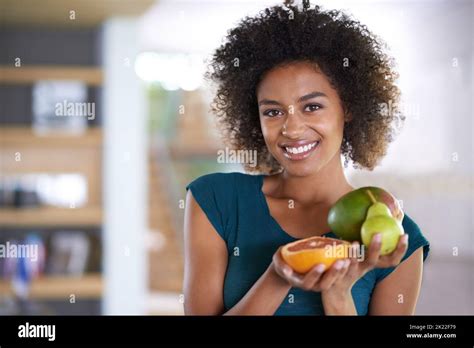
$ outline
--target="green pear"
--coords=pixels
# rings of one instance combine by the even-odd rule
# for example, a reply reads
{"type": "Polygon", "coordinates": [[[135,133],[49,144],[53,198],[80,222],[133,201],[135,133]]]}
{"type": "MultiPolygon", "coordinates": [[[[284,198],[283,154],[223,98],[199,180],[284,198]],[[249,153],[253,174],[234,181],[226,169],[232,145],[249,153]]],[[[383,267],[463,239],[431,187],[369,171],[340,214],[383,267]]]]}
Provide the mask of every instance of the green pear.
{"type": "Polygon", "coordinates": [[[392,215],[390,209],[385,204],[380,202],[376,202],[370,206],[368,210],[366,219],[368,219],[377,216],[387,216],[392,218],[392,215]]]}
{"type": "Polygon", "coordinates": [[[333,233],[343,240],[352,241],[357,241],[361,242],[361,226],[367,218],[368,210],[373,203],[380,202],[386,205],[390,210],[392,217],[401,223],[403,221],[404,215],[398,200],[390,193],[382,188],[371,186],[366,186],[352,191],[341,197],[331,208],[328,214],[327,222],[333,233]],[[374,199],[370,196],[372,195],[374,199]]]}
{"type": "Polygon", "coordinates": [[[403,227],[397,220],[389,216],[379,215],[368,218],[363,224],[361,228],[361,238],[364,245],[369,247],[374,235],[378,233],[382,233],[381,248],[381,255],[388,255],[396,249],[399,239],[404,233],[403,227]]]}

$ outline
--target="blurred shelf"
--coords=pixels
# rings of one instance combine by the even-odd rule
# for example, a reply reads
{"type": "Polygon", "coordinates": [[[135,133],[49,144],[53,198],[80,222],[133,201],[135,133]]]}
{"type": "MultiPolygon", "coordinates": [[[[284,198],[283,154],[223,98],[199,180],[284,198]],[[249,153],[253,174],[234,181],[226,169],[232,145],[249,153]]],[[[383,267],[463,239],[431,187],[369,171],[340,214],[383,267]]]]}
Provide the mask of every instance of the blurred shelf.
{"type": "Polygon", "coordinates": [[[67,30],[71,30],[71,28],[94,28],[98,26],[109,17],[118,17],[125,16],[130,17],[139,16],[154,4],[156,0],[122,0],[118,1],[114,0],[99,1],[95,0],[44,0],[40,1],[36,0],[1,0],[0,4],[2,13],[9,14],[2,17],[2,26],[6,27],[35,28],[49,28],[67,30]],[[70,10],[74,10],[77,14],[77,20],[70,20],[70,10]]]}
{"type": "Polygon", "coordinates": [[[43,134],[38,133],[31,127],[23,126],[0,126],[0,133],[2,146],[10,145],[26,145],[34,147],[41,146],[87,146],[100,145],[102,142],[102,130],[98,127],[92,127],[88,128],[82,133],[75,134],[62,131],[54,131],[43,134]]]}
{"type": "MultiPolygon", "coordinates": [[[[50,300],[59,299],[64,299],[69,301],[69,295],[75,295],[76,299],[90,299],[99,298],[102,296],[103,286],[103,282],[101,274],[91,273],[79,277],[73,276],[45,276],[33,281],[31,285],[29,299],[46,299],[50,300]]],[[[0,293],[11,297],[14,293],[10,282],[3,280],[0,283],[0,293]]]]}
{"type": "Polygon", "coordinates": [[[102,224],[102,210],[100,207],[92,206],[93,207],[73,208],[39,207],[27,208],[0,208],[0,226],[5,227],[52,227],[75,226],[98,226],[102,224]]]}
{"type": "Polygon", "coordinates": [[[45,65],[16,67],[6,66],[0,66],[0,84],[31,84],[40,80],[74,80],[81,81],[92,86],[101,86],[103,79],[103,74],[102,69],[97,67],[75,66],[45,65]]]}
{"type": "Polygon", "coordinates": [[[95,205],[100,205],[100,197],[102,162],[102,130],[97,127],[88,128],[82,134],[73,134],[57,131],[46,135],[38,134],[30,127],[0,127],[0,172],[5,175],[15,175],[33,173],[80,173],[86,176],[90,191],[90,204],[95,205]]]}
{"type": "Polygon", "coordinates": [[[212,159],[215,161],[218,156],[218,151],[224,149],[213,144],[211,145],[192,145],[183,146],[172,144],[169,148],[170,157],[173,159],[183,160],[206,159],[212,159]]]}

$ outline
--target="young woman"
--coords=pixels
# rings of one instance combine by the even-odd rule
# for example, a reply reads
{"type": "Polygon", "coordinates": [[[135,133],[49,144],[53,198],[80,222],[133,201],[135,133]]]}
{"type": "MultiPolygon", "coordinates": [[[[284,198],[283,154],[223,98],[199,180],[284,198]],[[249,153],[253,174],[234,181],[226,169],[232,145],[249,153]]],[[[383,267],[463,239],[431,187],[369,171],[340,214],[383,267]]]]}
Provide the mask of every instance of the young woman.
{"type": "Polygon", "coordinates": [[[401,116],[396,107],[387,112],[383,105],[396,106],[399,95],[391,60],[383,51],[381,42],[362,25],[338,11],[323,12],[319,7],[299,9],[296,5],[270,7],[252,19],[248,17],[228,33],[227,41],[215,52],[208,76],[219,85],[213,106],[228,139],[235,149],[258,150],[258,166],[246,170],[257,170],[260,174],[218,173],[200,177],[187,186],[185,221],[185,264],[184,297],[186,314],[220,315],[224,314],[247,315],[398,315],[414,313],[422,277],[422,267],[430,246],[416,224],[406,213],[402,223],[405,231],[395,251],[389,255],[380,256],[380,239],[374,237],[363,262],[345,260],[339,261],[326,270],[317,266],[305,275],[296,273],[280,257],[280,246],[298,239],[313,236],[335,237],[327,223],[328,210],[340,197],[354,189],[346,179],[340,155],[344,155],[346,164],[350,159],[357,168],[373,169],[385,154],[401,116]]]}

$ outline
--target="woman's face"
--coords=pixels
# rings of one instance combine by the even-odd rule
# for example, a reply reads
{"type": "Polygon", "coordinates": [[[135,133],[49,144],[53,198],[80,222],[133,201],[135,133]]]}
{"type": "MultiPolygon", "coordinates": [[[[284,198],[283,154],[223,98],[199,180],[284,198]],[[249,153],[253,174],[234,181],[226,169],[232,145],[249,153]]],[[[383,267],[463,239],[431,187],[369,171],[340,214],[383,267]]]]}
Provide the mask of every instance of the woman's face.
{"type": "Polygon", "coordinates": [[[338,93],[331,85],[326,76],[313,65],[307,62],[296,62],[289,65],[281,66],[273,69],[265,74],[257,89],[257,96],[261,127],[265,142],[269,151],[288,173],[295,176],[307,176],[317,172],[332,160],[340,160],[340,149],[343,137],[344,117],[344,112],[338,93]]]}

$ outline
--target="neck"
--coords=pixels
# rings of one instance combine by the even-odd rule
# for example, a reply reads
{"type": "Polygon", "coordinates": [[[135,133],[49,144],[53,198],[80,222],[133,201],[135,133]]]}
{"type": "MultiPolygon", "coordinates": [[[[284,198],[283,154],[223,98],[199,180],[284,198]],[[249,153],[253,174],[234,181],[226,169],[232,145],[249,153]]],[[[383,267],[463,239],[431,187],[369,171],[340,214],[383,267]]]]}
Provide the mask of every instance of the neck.
{"type": "Polygon", "coordinates": [[[322,169],[313,175],[301,177],[293,176],[286,171],[281,172],[279,180],[278,189],[281,196],[290,197],[296,201],[303,205],[328,204],[333,204],[343,195],[353,189],[348,182],[345,176],[343,169],[339,151],[322,169]]]}

